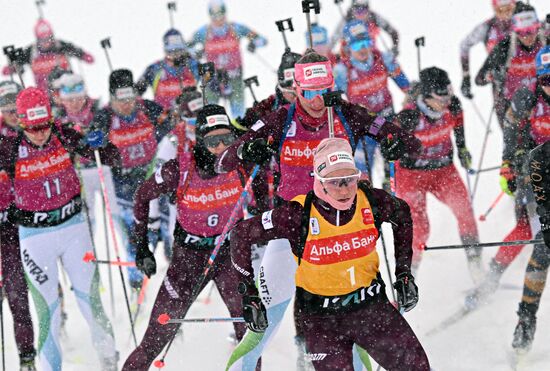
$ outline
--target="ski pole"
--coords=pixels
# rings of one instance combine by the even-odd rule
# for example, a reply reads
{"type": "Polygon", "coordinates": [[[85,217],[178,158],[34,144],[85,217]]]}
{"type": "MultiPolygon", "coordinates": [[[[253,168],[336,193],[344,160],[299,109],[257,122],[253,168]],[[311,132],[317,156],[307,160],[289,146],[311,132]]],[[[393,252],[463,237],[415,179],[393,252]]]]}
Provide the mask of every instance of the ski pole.
{"type": "Polygon", "coordinates": [[[333,92],[328,92],[323,94],[323,99],[325,107],[327,107],[328,114],[329,132],[329,138],[335,138],[334,123],[334,106],[337,106],[341,104],[341,99],[342,91],[335,91],[333,92]]]}
{"type": "Polygon", "coordinates": [[[537,239],[533,240],[521,240],[504,242],[502,241],[497,242],[481,243],[454,245],[440,246],[430,247],[424,246],[424,250],[428,251],[429,250],[439,250],[458,249],[475,247],[479,248],[499,246],[511,246],[520,245],[539,244],[543,244],[545,240],[541,239],[537,239]]]}
{"type": "Polygon", "coordinates": [[[294,30],[292,22],[292,18],[289,18],[281,20],[274,22],[277,26],[279,32],[281,32],[285,46],[285,51],[290,51],[290,49],[287,38],[285,32],[287,29],[289,32],[293,32],[294,30]]]}
{"type": "Polygon", "coordinates": [[[111,48],[110,37],[109,37],[100,41],[101,46],[103,49],[105,54],[109,69],[112,73],[113,69],[110,57],[108,50],[109,49],[111,48]]]}
{"type": "Polygon", "coordinates": [[[3,48],[4,53],[8,59],[8,63],[10,67],[10,75],[13,82],[13,73],[12,69],[15,71],[23,88],[25,88],[25,84],[23,80],[22,75],[21,66],[17,62],[22,58],[23,48],[15,48],[12,44],[3,48]]]}
{"type": "Polygon", "coordinates": [[[483,125],[486,130],[488,125],[484,119],[477,105],[473,99],[470,100],[470,101],[475,112],[480,121],[483,125]]]}
{"type": "Polygon", "coordinates": [[[174,28],[174,14],[176,11],[176,3],[174,2],[168,2],[167,4],[167,8],[169,13],[170,23],[170,27],[173,28],[174,28]]]}
{"type": "Polygon", "coordinates": [[[501,191],[485,213],[479,216],[479,220],[481,221],[485,221],[487,216],[490,214],[493,209],[499,202],[501,200],[505,193],[504,191],[501,191]]]}
{"type": "Polygon", "coordinates": [[[163,313],[157,318],[158,323],[162,325],[170,324],[195,323],[204,323],[227,322],[237,322],[241,323],[245,322],[244,317],[224,317],[202,318],[192,318],[188,319],[182,318],[171,318],[167,313],[163,313]]]}
{"type": "Polygon", "coordinates": [[[244,85],[250,90],[252,96],[254,101],[254,105],[256,105],[258,102],[255,95],[252,85],[254,84],[257,86],[259,86],[259,84],[257,76],[253,76],[243,80],[244,85]]]}
{"type": "Polygon", "coordinates": [[[87,251],[89,252],[86,252],[82,260],[87,263],[102,264],[106,264],[116,266],[121,266],[134,267],[136,266],[135,262],[125,261],[119,261],[101,260],[97,260],[94,253],[91,251],[87,251]]]}
{"type": "Polygon", "coordinates": [[[417,51],[417,62],[419,75],[420,77],[421,65],[421,47],[424,47],[425,45],[425,37],[423,36],[420,37],[415,39],[414,41],[417,51]]]}
{"type": "MultiPolygon", "coordinates": [[[[114,223],[109,200],[107,192],[105,179],[102,166],[102,162],[99,153],[98,149],[94,149],[95,160],[98,170],[100,181],[100,185],[103,195],[104,200],[113,242],[117,262],[121,263],[118,241],[116,235],[114,223]]],[[[131,327],[132,334],[135,345],[137,349],[137,339],[135,334],[134,323],[132,316],[131,311],[128,294],[121,265],[118,265],[119,271],[120,276],[127,308],[131,327]]]]}
{"type": "MultiPolygon", "coordinates": [[[[489,117],[488,124],[485,131],[484,139],[478,164],[477,168],[481,170],[483,162],[487,146],[488,138],[490,132],[490,128],[492,123],[493,112],[494,114],[495,110],[494,104],[489,117]]],[[[479,172],[478,172],[475,177],[473,190],[472,195],[472,201],[474,198],[477,190],[479,179],[479,172]]]]}
{"type": "Polygon", "coordinates": [[[302,10],[306,15],[307,27],[309,47],[311,49],[313,49],[313,39],[312,34],[311,23],[310,10],[314,10],[315,15],[320,13],[320,5],[319,0],[302,0],[302,10]]]}
{"type": "Polygon", "coordinates": [[[42,6],[45,5],[45,0],[36,0],[35,3],[36,6],[39,14],[39,18],[42,19],[44,18],[44,14],[43,11],[42,6]]]}
{"type": "Polygon", "coordinates": [[[498,170],[502,167],[500,165],[498,166],[490,167],[482,169],[476,170],[471,169],[473,173],[478,173],[491,171],[498,170]]]}
{"type": "Polygon", "coordinates": [[[134,317],[134,322],[136,322],[142,305],[144,301],[146,289],[148,285],[150,279],[146,276],[144,276],[137,301],[137,306],[136,311],[134,317]]]}
{"type": "Polygon", "coordinates": [[[13,71],[13,67],[10,58],[10,54],[14,47],[13,45],[8,45],[10,46],[4,46],[3,48],[3,52],[6,57],[7,57],[8,61],[10,77],[10,79],[13,83],[14,82],[13,71]]]}
{"type": "MultiPolygon", "coordinates": [[[[247,196],[252,184],[260,169],[260,165],[255,165],[251,175],[247,181],[241,194],[231,213],[228,221],[224,227],[221,234],[219,235],[217,243],[210,256],[206,267],[198,282],[194,287],[191,296],[194,302],[200,292],[198,292],[204,283],[218,253],[229,231],[237,221],[237,217],[247,196]]],[[[162,357],[154,362],[154,366],[160,369],[165,365],[164,361],[169,350],[182,323],[179,323],[177,328],[167,345],[162,357]]]]}
{"type": "Polygon", "coordinates": [[[263,57],[257,52],[256,52],[252,54],[270,71],[271,72],[277,74],[277,70],[263,57]]]}

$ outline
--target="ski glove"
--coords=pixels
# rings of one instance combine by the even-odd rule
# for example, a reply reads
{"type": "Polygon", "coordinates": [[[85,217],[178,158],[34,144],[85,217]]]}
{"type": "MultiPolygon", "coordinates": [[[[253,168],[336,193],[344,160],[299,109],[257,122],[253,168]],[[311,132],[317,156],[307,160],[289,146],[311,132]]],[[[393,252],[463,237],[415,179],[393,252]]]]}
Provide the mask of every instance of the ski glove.
{"type": "Polygon", "coordinates": [[[149,250],[148,246],[138,246],[135,259],[136,265],[139,271],[140,271],[144,274],[149,278],[156,273],[156,261],[153,253],[149,250]]]}
{"type": "Polygon", "coordinates": [[[472,163],[471,155],[467,148],[465,147],[459,149],[459,154],[458,154],[460,161],[462,167],[467,170],[471,169],[472,163]]]}
{"type": "Polygon", "coordinates": [[[247,326],[250,330],[257,333],[264,333],[268,326],[267,313],[266,309],[259,296],[253,296],[245,295],[242,300],[243,310],[243,316],[247,326]]]}
{"type": "Polygon", "coordinates": [[[468,99],[473,99],[474,96],[473,95],[471,91],[471,81],[470,76],[464,76],[462,82],[461,87],[461,91],[464,97],[468,99]]]}
{"type": "Polygon", "coordinates": [[[517,188],[516,177],[515,172],[513,168],[509,163],[510,162],[505,161],[502,165],[500,171],[500,177],[499,181],[502,191],[511,196],[513,195],[517,188]]]}
{"type": "Polygon", "coordinates": [[[277,151],[273,150],[264,138],[260,138],[252,141],[241,144],[237,150],[237,155],[240,159],[253,162],[262,165],[269,161],[276,152],[277,151]]]}
{"type": "Polygon", "coordinates": [[[388,161],[393,161],[397,160],[402,157],[405,151],[404,145],[402,141],[398,138],[394,138],[389,136],[389,137],[384,139],[380,142],[380,146],[381,152],[384,158],[388,161]]]}
{"type": "Polygon", "coordinates": [[[86,142],[91,148],[96,149],[104,146],[104,135],[102,131],[98,130],[93,130],[88,133],[85,137],[86,142]]]}
{"type": "Polygon", "coordinates": [[[410,272],[403,272],[396,277],[396,281],[393,286],[397,292],[397,296],[399,307],[403,309],[406,313],[415,307],[418,301],[418,290],[417,286],[414,281],[414,278],[410,272]]]}
{"type": "Polygon", "coordinates": [[[250,53],[254,53],[256,49],[256,45],[254,41],[255,40],[250,40],[250,41],[247,46],[247,49],[250,53]]]}

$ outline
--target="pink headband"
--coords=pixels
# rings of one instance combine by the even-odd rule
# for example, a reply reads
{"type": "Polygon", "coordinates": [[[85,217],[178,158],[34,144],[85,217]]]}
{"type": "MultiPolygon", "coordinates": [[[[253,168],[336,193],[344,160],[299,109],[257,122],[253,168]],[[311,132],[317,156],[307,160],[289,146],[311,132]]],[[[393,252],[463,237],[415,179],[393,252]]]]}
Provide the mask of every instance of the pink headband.
{"type": "Polygon", "coordinates": [[[298,86],[303,89],[331,86],[334,84],[334,80],[332,70],[332,65],[330,61],[326,61],[322,62],[318,62],[301,64],[295,64],[294,78],[298,86]]]}

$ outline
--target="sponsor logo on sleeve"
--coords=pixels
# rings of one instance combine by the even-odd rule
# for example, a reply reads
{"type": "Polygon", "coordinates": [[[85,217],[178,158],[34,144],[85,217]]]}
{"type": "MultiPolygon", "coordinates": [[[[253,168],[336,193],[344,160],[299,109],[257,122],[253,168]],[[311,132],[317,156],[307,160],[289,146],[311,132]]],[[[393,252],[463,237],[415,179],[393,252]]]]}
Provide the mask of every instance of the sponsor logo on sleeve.
{"type": "Polygon", "coordinates": [[[264,230],[268,230],[273,228],[274,227],[272,219],[272,214],[273,210],[271,210],[264,212],[262,215],[262,223],[264,230]]]}
{"type": "Polygon", "coordinates": [[[253,126],[252,124],[251,130],[255,131],[255,132],[259,130],[260,129],[265,126],[265,124],[262,120],[258,120],[253,126]]]}

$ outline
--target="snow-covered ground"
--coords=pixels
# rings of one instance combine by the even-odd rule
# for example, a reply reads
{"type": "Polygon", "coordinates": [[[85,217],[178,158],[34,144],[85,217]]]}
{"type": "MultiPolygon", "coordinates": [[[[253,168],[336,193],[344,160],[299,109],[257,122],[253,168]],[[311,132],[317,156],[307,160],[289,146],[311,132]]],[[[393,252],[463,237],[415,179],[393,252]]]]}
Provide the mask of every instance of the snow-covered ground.
{"type": "MultiPolygon", "coordinates": [[[[406,316],[422,342],[435,370],[509,370],[507,356],[517,318],[515,313],[520,300],[525,268],[531,250],[529,246],[513,263],[502,279],[503,286],[484,307],[454,326],[437,335],[427,336],[427,332],[461,306],[466,290],[472,287],[462,251],[426,252],[417,280],[420,292],[420,304],[406,316]]],[[[45,7],[46,18],[51,21],[57,36],[83,47],[96,57],[94,65],[73,64],[73,68],[84,75],[91,95],[107,98],[108,70],[99,40],[110,35],[112,44],[111,57],[115,67],[129,67],[138,77],[148,64],[162,56],[161,36],[170,25],[165,1],[149,0],[51,0],[45,7]]],[[[458,52],[459,42],[473,27],[492,14],[490,1],[466,0],[437,1],[379,0],[371,2],[372,7],[396,26],[401,35],[400,62],[410,78],[417,78],[417,58],[413,40],[420,36],[426,36],[426,46],[422,51],[422,63],[424,67],[436,65],[449,71],[455,90],[459,91],[461,76],[458,52]]],[[[283,48],[283,42],[275,27],[275,20],[292,17],[297,32],[288,36],[292,48],[297,51],[305,50],[305,20],[298,0],[227,0],[228,19],[248,25],[269,38],[269,46],[257,51],[274,69],[278,65],[283,48]]],[[[232,327],[226,324],[202,325],[186,325],[183,338],[176,341],[166,360],[166,370],[223,370],[232,346],[226,339],[232,327]]],[[[65,370],[95,370],[99,368],[85,326],[72,295],[66,295],[68,312],[67,336],[63,339],[65,370]]],[[[0,45],[28,45],[33,39],[33,26],[38,14],[32,1],[0,0],[0,45]]],[[[534,345],[522,370],[550,370],[550,299],[547,293],[542,300],[534,345]]],[[[292,317],[287,313],[282,329],[264,355],[264,370],[294,369],[295,356],[292,317]]],[[[430,197],[428,205],[432,232],[428,245],[456,244],[460,242],[456,222],[449,210],[430,197]]],[[[485,222],[478,224],[482,241],[500,241],[514,225],[513,200],[507,196],[495,209],[485,222]]],[[[179,1],[175,24],[187,37],[207,21],[206,1],[179,1]]],[[[121,287],[116,287],[116,317],[112,318],[122,362],[133,348],[121,287]]],[[[258,75],[261,85],[255,94],[263,98],[272,92],[276,77],[256,56],[244,52],[245,76],[258,75]]],[[[484,135],[484,127],[475,115],[471,103],[464,99],[467,143],[477,166],[484,135]]],[[[482,174],[474,205],[476,216],[484,212],[499,192],[497,171],[482,174]]],[[[495,119],[483,167],[500,165],[502,136],[495,119]]],[[[189,317],[223,316],[227,314],[216,292],[210,305],[197,303],[190,311],[189,317]]],[[[11,317],[5,305],[7,370],[16,370],[17,354],[13,338],[11,317]]],[[[319,22],[333,31],[340,17],[333,1],[324,1],[319,22]]],[[[475,101],[486,119],[491,109],[490,88],[474,88],[475,101]]],[[[159,257],[160,271],[149,286],[145,314],[149,311],[166,267],[163,258],[159,257]]],[[[478,46],[472,50],[471,62],[472,74],[476,73],[485,56],[484,47],[478,46]]],[[[532,0],[541,19],[550,11],[550,2],[543,0],[532,0]]],[[[102,271],[104,291],[103,298],[107,312],[111,315],[106,272],[102,271]]],[[[138,339],[143,335],[147,319],[142,317],[137,326],[138,339]]],[[[396,109],[400,108],[402,94],[393,87],[396,109]]],[[[485,264],[494,254],[497,248],[487,248],[484,253],[485,264]]],[[[32,76],[28,72],[24,78],[32,84],[32,76]]],[[[381,265],[382,274],[386,278],[386,267],[381,265]]],[[[117,271],[113,279],[119,285],[117,271]]],[[[104,245],[100,243],[99,250],[104,252],[104,245]]],[[[3,55],[0,62],[6,64],[3,55]]]]}

